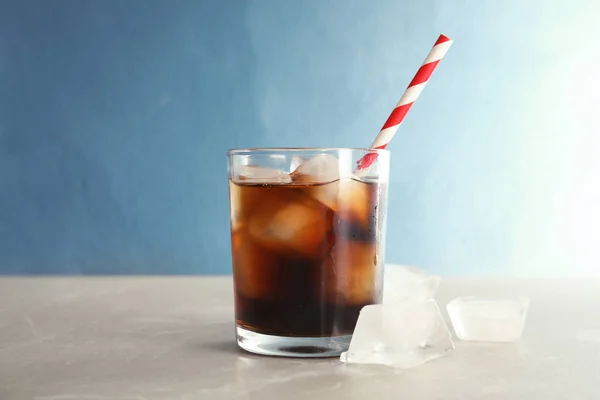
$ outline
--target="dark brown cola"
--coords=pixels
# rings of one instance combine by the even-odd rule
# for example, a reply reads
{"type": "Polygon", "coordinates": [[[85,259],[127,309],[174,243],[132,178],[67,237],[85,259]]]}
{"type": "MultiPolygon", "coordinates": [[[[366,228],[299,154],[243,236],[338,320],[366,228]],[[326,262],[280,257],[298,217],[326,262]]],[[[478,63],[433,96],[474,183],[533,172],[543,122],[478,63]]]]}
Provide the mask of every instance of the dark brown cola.
{"type": "Polygon", "coordinates": [[[383,276],[383,249],[378,240],[382,236],[384,217],[381,212],[385,198],[385,185],[349,179],[342,179],[327,183],[312,183],[301,180],[284,183],[260,183],[230,180],[232,251],[236,321],[238,325],[254,332],[280,336],[311,337],[325,337],[352,334],[361,308],[381,301],[383,276]]]}

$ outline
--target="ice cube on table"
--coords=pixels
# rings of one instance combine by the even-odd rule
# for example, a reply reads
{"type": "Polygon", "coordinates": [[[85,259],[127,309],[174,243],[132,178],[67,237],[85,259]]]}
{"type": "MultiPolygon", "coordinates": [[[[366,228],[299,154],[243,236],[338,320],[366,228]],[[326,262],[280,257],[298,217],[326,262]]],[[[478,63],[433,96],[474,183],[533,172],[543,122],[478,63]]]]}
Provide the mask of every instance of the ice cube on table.
{"type": "Polygon", "coordinates": [[[406,266],[402,265],[386,264],[385,271],[385,279],[383,301],[385,304],[402,301],[421,301],[434,298],[440,283],[441,278],[415,266],[406,266]]]}
{"type": "Polygon", "coordinates": [[[323,183],[332,182],[338,180],[340,176],[339,171],[339,161],[335,156],[328,154],[318,154],[298,166],[294,172],[292,172],[291,177],[294,182],[303,183],[323,183]]]}
{"type": "Polygon", "coordinates": [[[239,167],[238,168],[238,176],[233,179],[237,181],[242,181],[245,183],[275,183],[279,184],[286,183],[290,183],[292,180],[289,174],[282,170],[252,165],[244,165],[239,167]]]}
{"type": "Polygon", "coordinates": [[[521,336],[524,328],[530,301],[527,297],[511,298],[493,298],[459,297],[448,303],[447,310],[457,336],[464,341],[507,342],[516,342],[521,336]]]}
{"type": "Polygon", "coordinates": [[[426,301],[402,302],[394,304],[373,305],[365,306],[361,311],[348,351],[341,355],[340,360],[350,364],[380,364],[402,369],[414,367],[429,361],[449,354],[455,347],[437,303],[433,300],[426,301]]]}

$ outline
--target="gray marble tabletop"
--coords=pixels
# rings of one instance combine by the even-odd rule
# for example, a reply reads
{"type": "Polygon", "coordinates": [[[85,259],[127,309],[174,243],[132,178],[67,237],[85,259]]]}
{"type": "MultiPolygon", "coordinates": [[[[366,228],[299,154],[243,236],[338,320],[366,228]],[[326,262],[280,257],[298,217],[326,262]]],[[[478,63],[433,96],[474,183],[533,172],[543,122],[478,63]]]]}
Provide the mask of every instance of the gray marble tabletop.
{"type": "MultiPolygon", "coordinates": [[[[230,277],[110,277],[70,278],[0,278],[0,400],[103,400],[286,399],[550,399],[600,399],[600,280],[443,279],[438,297],[441,306],[459,294],[496,296],[527,295],[532,301],[527,325],[522,340],[513,344],[478,344],[457,341],[454,354],[407,371],[392,370],[384,367],[345,365],[334,359],[299,360],[256,356],[236,349],[233,332],[232,283],[230,277]]],[[[394,273],[390,269],[385,285],[393,285],[394,273]]]]}

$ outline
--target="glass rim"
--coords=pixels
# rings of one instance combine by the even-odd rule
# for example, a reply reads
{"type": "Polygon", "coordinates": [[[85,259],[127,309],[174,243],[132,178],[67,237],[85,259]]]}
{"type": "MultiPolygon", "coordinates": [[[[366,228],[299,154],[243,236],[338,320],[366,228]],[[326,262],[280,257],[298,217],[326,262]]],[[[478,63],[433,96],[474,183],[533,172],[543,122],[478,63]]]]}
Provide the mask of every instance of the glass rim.
{"type": "Polygon", "coordinates": [[[324,152],[347,151],[353,151],[374,153],[381,154],[388,154],[391,152],[386,149],[362,148],[338,147],[260,147],[258,148],[232,148],[227,150],[227,155],[242,155],[254,153],[267,152],[273,153],[278,152],[292,153],[311,152],[324,152]]]}

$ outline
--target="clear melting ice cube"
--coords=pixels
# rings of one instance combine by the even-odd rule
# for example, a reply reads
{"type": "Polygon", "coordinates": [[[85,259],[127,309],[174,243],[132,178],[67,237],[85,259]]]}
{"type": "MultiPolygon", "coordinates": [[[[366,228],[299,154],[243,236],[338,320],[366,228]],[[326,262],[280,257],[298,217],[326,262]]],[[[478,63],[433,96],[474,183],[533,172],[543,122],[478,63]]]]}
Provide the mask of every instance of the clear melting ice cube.
{"type": "Polygon", "coordinates": [[[424,301],[410,301],[379,305],[370,305],[362,308],[350,345],[349,350],[341,355],[341,361],[351,364],[380,364],[402,369],[414,367],[434,359],[448,354],[453,350],[454,345],[447,327],[437,304],[433,299],[424,301]]]}
{"type": "Polygon", "coordinates": [[[289,183],[292,181],[290,176],[286,171],[275,169],[252,165],[243,165],[238,168],[238,177],[234,180],[245,181],[248,183],[289,183]]]}
{"type": "Polygon", "coordinates": [[[413,266],[409,266],[386,264],[385,275],[384,295],[383,300],[385,304],[393,302],[404,301],[422,301],[434,298],[440,283],[441,277],[433,275],[422,269],[413,266]]]}
{"type": "Polygon", "coordinates": [[[319,154],[300,164],[291,175],[292,179],[296,182],[322,183],[331,182],[338,180],[340,176],[339,169],[339,161],[335,156],[328,154],[319,154]]]}
{"type": "Polygon", "coordinates": [[[509,342],[517,341],[521,336],[524,328],[530,301],[527,297],[496,299],[491,299],[472,297],[459,297],[448,303],[447,310],[457,336],[464,341],[509,342]]]}
{"type": "Polygon", "coordinates": [[[290,169],[290,173],[294,171],[301,165],[307,161],[307,159],[302,156],[298,155],[295,155],[291,157],[289,171],[290,169]]]}

